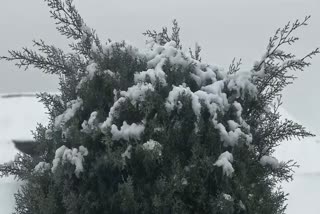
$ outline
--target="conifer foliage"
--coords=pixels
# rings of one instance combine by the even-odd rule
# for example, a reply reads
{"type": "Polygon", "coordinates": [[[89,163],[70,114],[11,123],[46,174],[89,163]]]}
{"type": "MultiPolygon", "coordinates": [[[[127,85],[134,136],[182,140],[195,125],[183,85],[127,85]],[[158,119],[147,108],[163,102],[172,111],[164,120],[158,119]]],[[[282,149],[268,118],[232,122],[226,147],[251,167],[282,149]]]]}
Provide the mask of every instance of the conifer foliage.
{"type": "Polygon", "coordinates": [[[296,163],[291,160],[279,162],[272,154],[281,141],[296,137],[301,138],[313,135],[292,120],[280,120],[278,109],[281,104],[281,91],[296,78],[289,71],[302,70],[311,64],[307,61],[319,52],[318,48],[301,58],[284,51],[283,47],[294,43],[299,39],[291,34],[306,23],[310,17],[287,24],[271,37],[265,55],[255,63],[250,71],[241,71],[239,62],[234,61],[226,72],[216,66],[202,62],[200,55],[201,48],[197,44],[194,51],[184,52],[180,40],[178,23],[174,20],[172,29],[163,28],[160,32],[147,30],[144,34],[148,39],[145,50],[141,50],[126,42],[101,41],[94,31],[87,26],[70,0],[46,0],[58,31],[72,41],[69,53],[42,41],[34,41],[35,50],[24,47],[21,51],[9,51],[9,55],[1,59],[17,62],[17,66],[28,69],[30,65],[46,73],[60,75],[60,94],[40,93],[39,97],[48,110],[50,121],[48,126],[39,125],[34,132],[35,150],[32,154],[18,153],[14,161],[0,166],[0,176],[14,175],[24,182],[15,197],[16,201],[15,214],[35,214],[160,213],[188,213],[243,214],[248,213],[271,214],[285,213],[286,194],[278,187],[280,182],[290,180],[296,163]]]}

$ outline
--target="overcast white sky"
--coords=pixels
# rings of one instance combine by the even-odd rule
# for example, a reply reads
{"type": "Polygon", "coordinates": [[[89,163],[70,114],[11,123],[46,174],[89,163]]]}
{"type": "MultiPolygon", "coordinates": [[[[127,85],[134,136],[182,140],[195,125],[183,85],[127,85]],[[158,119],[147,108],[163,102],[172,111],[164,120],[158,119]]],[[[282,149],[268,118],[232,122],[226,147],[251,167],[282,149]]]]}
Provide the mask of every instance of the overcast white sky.
{"type": "MultiPolygon", "coordinates": [[[[128,40],[140,47],[144,45],[144,37],[140,34],[147,29],[159,29],[165,25],[170,26],[171,19],[176,18],[182,27],[181,34],[184,47],[193,46],[194,42],[198,42],[203,48],[202,56],[204,61],[227,68],[234,56],[243,59],[243,69],[249,69],[253,62],[261,57],[267,44],[268,39],[274,32],[276,28],[284,25],[287,21],[302,18],[306,15],[312,16],[309,26],[299,31],[300,40],[293,49],[298,56],[302,56],[313,48],[320,46],[320,0],[222,0],[163,0],[159,1],[149,0],[75,0],[77,7],[89,26],[96,29],[101,38],[110,38],[114,40],[128,40]]],[[[43,0],[0,0],[0,55],[6,55],[8,49],[18,49],[24,46],[31,46],[31,39],[41,39],[61,47],[66,47],[66,40],[56,32],[53,20],[49,18],[48,9],[43,0]]],[[[303,73],[298,73],[298,80],[284,92],[284,107],[299,120],[316,130],[320,130],[320,113],[319,109],[320,99],[318,95],[320,88],[320,55],[313,60],[313,65],[303,73]]],[[[0,93],[7,92],[36,91],[56,91],[57,85],[56,79],[36,71],[27,71],[19,70],[10,63],[0,61],[0,93]]]]}

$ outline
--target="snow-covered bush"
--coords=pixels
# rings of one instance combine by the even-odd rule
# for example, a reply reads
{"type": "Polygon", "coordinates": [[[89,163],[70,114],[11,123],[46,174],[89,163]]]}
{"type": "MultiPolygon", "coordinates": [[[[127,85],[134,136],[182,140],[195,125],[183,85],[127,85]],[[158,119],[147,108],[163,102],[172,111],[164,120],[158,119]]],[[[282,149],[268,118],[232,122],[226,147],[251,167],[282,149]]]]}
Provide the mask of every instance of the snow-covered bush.
{"type": "Polygon", "coordinates": [[[21,189],[16,195],[16,214],[59,213],[197,213],[257,213],[261,214],[284,213],[286,194],[278,187],[280,181],[292,179],[292,170],[296,165],[292,160],[280,162],[272,156],[275,147],[286,138],[312,136],[303,127],[289,120],[281,121],[278,108],[281,104],[281,90],[294,79],[289,70],[301,70],[310,64],[306,61],[319,52],[318,48],[300,59],[282,49],[284,45],[294,43],[298,38],[291,35],[294,30],[306,24],[309,18],[286,25],[271,37],[265,54],[253,66],[251,70],[240,71],[240,63],[232,62],[228,71],[203,62],[200,57],[201,48],[197,44],[195,51],[184,52],[180,41],[178,24],[174,20],[171,35],[165,27],[161,32],[148,31],[144,34],[149,38],[145,49],[141,50],[126,42],[101,41],[92,29],[85,24],[70,0],[46,0],[57,23],[59,33],[74,41],[70,45],[72,52],[68,53],[42,41],[33,41],[37,50],[10,51],[8,56],[1,59],[15,61],[19,67],[33,66],[51,74],[60,75],[60,95],[43,93],[38,96],[48,109],[51,123],[46,127],[39,125],[34,133],[37,149],[36,155],[19,154],[19,158],[10,164],[0,165],[0,176],[12,174],[24,181],[21,189]]]}

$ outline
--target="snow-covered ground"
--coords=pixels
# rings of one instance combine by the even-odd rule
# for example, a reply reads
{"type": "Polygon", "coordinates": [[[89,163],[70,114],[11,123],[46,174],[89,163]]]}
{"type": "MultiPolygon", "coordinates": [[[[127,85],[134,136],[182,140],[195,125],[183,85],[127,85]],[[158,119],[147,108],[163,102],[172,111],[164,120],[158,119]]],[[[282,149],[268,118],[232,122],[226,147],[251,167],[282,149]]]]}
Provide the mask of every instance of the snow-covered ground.
{"type": "MultiPolygon", "coordinates": [[[[301,141],[295,140],[283,143],[277,150],[276,157],[281,160],[295,159],[301,167],[296,170],[295,178],[293,182],[283,184],[285,191],[290,193],[288,204],[287,214],[298,214],[305,212],[309,214],[319,214],[319,210],[317,205],[317,201],[320,197],[320,154],[320,143],[314,138],[309,138],[301,141]]],[[[32,97],[15,97],[6,99],[0,98],[0,163],[13,160],[16,151],[10,139],[31,139],[31,130],[36,127],[37,121],[45,125],[47,121],[47,116],[41,103],[37,102],[36,98],[32,97]]],[[[18,184],[11,178],[2,178],[0,181],[0,214],[8,214],[13,211],[14,203],[13,193],[18,189],[18,184]]],[[[291,115],[282,110],[283,115],[288,118],[294,119],[291,115]]]]}
{"type": "Polygon", "coordinates": [[[299,214],[303,213],[314,214],[320,214],[318,203],[317,205],[320,195],[320,144],[316,137],[314,138],[309,138],[301,140],[302,141],[294,140],[283,143],[278,149],[276,153],[276,157],[280,160],[288,160],[292,159],[296,161],[300,166],[299,168],[295,169],[295,173],[293,182],[287,183],[283,183],[284,190],[289,193],[288,201],[287,214],[299,214]]]}
{"type": "MultiPolygon", "coordinates": [[[[31,130],[34,130],[38,122],[46,125],[47,120],[47,116],[45,113],[45,109],[41,103],[37,102],[36,98],[32,97],[25,97],[9,98],[5,99],[0,97],[0,163],[6,162],[12,160],[17,151],[13,145],[10,139],[32,139],[31,130]]],[[[18,185],[11,176],[8,178],[0,178],[0,214],[7,214],[12,213],[14,206],[14,198],[13,194],[17,191],[18,185]]]]}

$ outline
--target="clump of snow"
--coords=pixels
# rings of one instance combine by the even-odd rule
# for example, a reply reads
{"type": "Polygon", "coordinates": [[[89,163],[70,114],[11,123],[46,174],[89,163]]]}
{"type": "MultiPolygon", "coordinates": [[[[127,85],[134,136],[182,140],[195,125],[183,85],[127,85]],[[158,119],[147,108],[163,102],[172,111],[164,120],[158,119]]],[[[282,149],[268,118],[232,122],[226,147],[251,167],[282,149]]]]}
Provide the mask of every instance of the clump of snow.
{"type": "MultiPolygon", "coordinates": [[[[241,115],[242,113],[242,108],[241,104],[235,101],[234,101],[232,105],[234,107],[234,111],[233,112],[236,117],[235,118],[236,122],[233,120],[228,120],[227,123],[230,131],[227,131],[226,127],[221,123],[218,122],[214,116],[212,120],[212,121],[216,129],[219,130],[220,134],[220,138],[223,142],[225,147],[226,146],[234,146],[238,144],[240,137],[244,137],[244,138],[248,144],[252,142],[252,137],[251,133],[245,133],[250,130],[250,126],[244,121],[241,115]],[[243,131],[242,129],[243,128],[247,131],[243,131]]],[[[211,111],[216,110],[216,108],[212,109],[212,104],[211,106],[211,111]]],[[[229,108],[225,108],[226,111],[229,108]]]]}
{"type": "Polygon", "coordinates": [[[216,81],[217,73],[219,73],[219,68],[205,64],[191,58],[190,56],[179,49],[174,41],[171,41],[162,46],[153,41],[148,43],[147,49],[145,51],[137,53],[140,57],[143,57],[147,60],[148,70],[139,72],[136,73],[134,78],[136,82],[146,81],[147,76],[153,85],[157,81],[159,81],[161,85],[165,86],[167,83],[166,79],[167,75],[162,68],[165,63],[167,63],[173,66],[181,67],[185,68],[191,65],[193,65],[195,69],[194,73],[190,73],[190,76],[196,81],[199,86],[204,85],[209,81],[213,82],[216,81]]]}
{"type": "Polygon", "coordinates": [[[114,102],[113,106],[110,108],[108,117],[100,126],[101,131],[104,133],[106,133],[107,128],[110,127],[111,127],[113,119],[114,119],[115,116],[116,118],[117,109],[121,107],[121,104],[125,102],[126,100],[126,98],[125,97],[121,97],[115,102],[114,102]]]}
{"type": "Polygon", "coordinates": [[[185,186],[188,185],[188,182],[186,178],[182,178],[181,183],[181,184],[185,186]]]}
{"type": "Polygon", "coordinates": [[[233,201],[233,199],[231,195],[224,193],[222,195],[225,200],[229,201],[233,201]]]}
{"type": "MultiPolygon", "coordinates": [[[[121,97],[116,100],[111,108],[110,107],[109,113],[107,118],[100,126],[101,131],[106,134],[107,133],[107,129],[112,126],[112,122],[115,117],[117,117],[117,109],[120,108],[123,103],[128,99],[134,106],[137,102],[141,102],[145,100],[145,96],[148,91],[154,91],[154,88],[152,84],[146,83],[139,83],[131,87],[129,87],[127,91],[121,91],[120,93],[121,97]]],[[[116,93],[115,90],[114,93],[116,93]]]]}
{"type": "Polygon", "coordinates": [[[97,64],[93,62],[91,63],[87,66],[87,69],[86,69],[88,73],[87,78],[88,76],[89,80],[92,80],[94,76],[96,71],[97,71],[97,64]]]}
{"type": "Polygon", "coordinates": [[[82,125],[80,126],[82,126],[82,130],[81,131],[85,133],[90,134],[98,129],[98,125],[97,118],[98,112],[95,111],[90,114],[90,117],[88,121],[87,120],[83,121],[82,125]]]}
{"type": "Polygon", "coordinates": [[[229,177],[231,177],[234,171],[234,168],[233,168],[231,163],[233,162],[233,155],[227,151],[220,155],[218,159],[214,164],[215,166],[222,167],[223,173],[225,175],[229,177]]]}
{"type": "Polygon", "coordinates": [[[52,166],[51,171],[54,173],[56,170],[59,164],[60,163],[64,164],[68,162],[75,166],[75,172],[74,170],[75,175],[79,178],[80,177],[80,173],[84,171],[83,166],[84,157],[88,155],[88,151],[84,146],[80,146],[78,150],[77,148],[70,149],[63,145],[57,149],[55,153],[55,157],[52,163],[52,166]]]}
{"type": "Polygon", "coordinates": [[[62,157],[64,152],[67,148],[67,147],[63,145],[64,146],[59,147],[56,151],[55,153],[55,157],[52,163],[53,165],[51,169],[53,173],[54,172],[58,166],[59,162],[60,162],[61,158],[62,157]]]}
{"type": "Polygon", "coordinates": [[[239,204],[239,205],[242,210],[246,210],[246,208],[242,201],[240,199],[239,204]]]}
{"type": "Polygon", "coordinates": [[[137,83],[146,81],[147,78],[150,78],[149,79],[153,85],[158,81],[162,84],[161,85],[165,86],[167,85],[166,78],[167,75],[165,73],[162,69],[163,64],[165,63],[165,59],[161,59],[160,63],[157,64],[154,69],[149,69],[146,71],[144,71],[137,73],[134,74],[134,81],[137,83]]]}
{"type": "Polygon", "coordinates": [[[113,54],[115,50],[124,52],[128,54],[134,58],[139,59],[143,58],[144,57],[144,53],[140,52],[140,50],[134,46],[128,41],[116,42],[117,41],[113,41],[109,42],[105,45],[102,44],[103,53],[107,56],[109,57],[109,59],[113,57],[113,54]]]}
{"type": "Polygon", "coordinates": [[[274,157],[268,156],[262,156],[262,158],[260,160],[261,165],[264,166],[268,165],[275,169],[279,167],[280,165],[279,161],[274,157]]]}
{"type": "Polygon", "coordinates": [[[203,103],[210,113],[210,114],[214,119],[216,116],[216,114],[218,110],[221,112],[226,112],[229,107],[229,106],[226,95],[225,93],[219,94],[215,94],[208,92],[210,93],[200,90],[194,93],[203,103]]]}
{"type": "Polygon", "coordinates": [[[154,43],[152,47],[150,49],[146,50],[145,55],[148,61],[148,64],[147,62],[149,68],[153,68],[157,67],[161,69],[161,68],[167,59],[169,63],[173,65],[179,65],[185,67],[186,67],[191,64],[192,60],[191,57],[188,56],[181,51],[176,48],[176,43],[173,41],[171,41],[162,46],[158,44],[154,43]]]}
{"type": "Polygon", "coordinates": [[[134,106],[137,102],[139,102],[144,101],[146,93],[149,91],[154,91],[154,88],[152,84],[148,83],[139,83],[131,87],[129,87],[127,91],[122,91],[121,90],[120,95],[129,99],[134,106]]]}
{"type": "Polygon", "coordinates": [[[230,130],[233,131],[234,131],[239,127],[241,126],[233,120],[228,120],[227,122],[230,130]]]}
{"type": "Polygon", "coordinates": [[[240,71],[238,72],[237,72],[227,76],[226,81],[228,82],[227,86],[230,91],[236,92],[236,98],[241,97],[243,98],[245,93],[249,95],[254,98],[255,96],[256,98],[257,90],[256,86],[251,82],[251,80],[253,73],[248,71],[240,71]]]}
{"type": "MultiPolygon", "coordinates": [[[[84,83],[85,83],[92,80],[98,73],[98,64],[94,62],[90,62],[86,68],[85,73],[86,71],[85,76],[82,77],[78,85],[77,84],[77,89],[80,89],[84,83]]],[[[106,70],[102,72],[106,74],[107,74],[111,77],[116,77],[116,74],[110,70],[106,70]]]]}
{"type": "Polygon", "coordinates": [[[110,70],[108,70],[110,69],[106,70],[103,72],[107,74],[111,77],[116,77],[116,74],[110,70]]]}
{"type": "Polygon", "coordinates": [[[185,87],[181,85],[178,87],[174,86],[172,90],[170,91],[168,96],[166,100],[165,106],[167,111],[169,112],[173,111],[175,106],[181,106],[181,100],[179,104],[179,100],[178,100],[181,95],[186,95],[191,97],[192,101],[192,107],[194,112],[197,117],[200,117],[201,109],[201,104],[200,104],[198,96],[197,96],[191,91],[189,87],[185,87]]]}
{"type": "Polygon", "coordinates": [[[192,73],[191,76],[196,82],[198,85],[199,86],[205,85],[208,81],[215,82],[217,81],[217,77],[216,73],[219,69],[216,67],[208,65],[197,63],[196,67],[195,68],[195,73],[192,73]]]}
{"type": "Polygon", "coordinates": [[[128,158],[126,159],[131,159],[131,155],[132,145],[128,145],[128,146],[125,151],[125,152],[121,154],[121,156],[123,159],[128,158]]]}
{"type": "MultiPolygon", "coordinates": [[[[242,136],[246,136],[241,130],[240,128],[237,128],[228,132],[227,132],[225,127],[223,124],[219,123],[215,125],[215,128],[219,130],[220,134],[220,138],[223,142],[225,147],[226,146],[233,146],[237,145],[238,142],[240,137],[242,136]]],[[[252,139],[251,140],[250,135],[248,135],[247,140],[250,143],[252,139]]]]}
{"type": "Polygon", "coordinates": [[[160,157],[162,154],[162,145],[158,142],[151,139],[150,140],[143,144],[142,143],[142,147],[144,150],[151,151],[155,151],[160,157]]]}
{"type": "Polygon", "coordinates": [[[127,141],[131,140],[129,139],[140,140],[140,137],[143,132],[145,128],[144,124],[139,124],[133,123],[130,125],[129,126],[125,120],[119,131],[117,126],[113,124],[111,127],[112,140],[118,140],[123,139],[127,141]]]}
{"type": "Polygon", "coordinates": [[[83,103],[82,99],[78,98],[77,100],[73,100],[68,103],[67,105],[68,107],[65,112],[55,118],[55,124],[54,122],[55,128],[59,128],[58,129],[63,127],[65,123],[69,121],[81,107],[83,103]]]}
{"type": "Polygon", "coordinates": [[[233,105],[236,109],[236,114],[237,118],[241,118],[242,110],[243,110],[241,104],[239,102],[235,101],[234,101],[233,105]]]}
{"type": "Polygon", "coordinates": [[[34,172],[40,173],[44,173],[45,171],[50,170],[51,166],[49,163],[43,162],[39,162],[34,168],[34,172]]]}
{"type": "Polygon", "coordinates": [[[164,131],[164,128],[162,127],[155,127],[154,130],[154,132],[159,132],[164,131]]]}
{"type": "Polygon", "coordinates": [[[79,146],[79,151],[83,156],[87,156],[88,155],[88,151],[86,147],[82,146],[79,146]]]}

